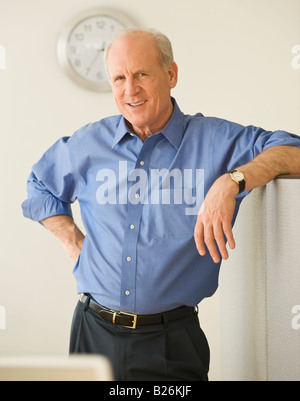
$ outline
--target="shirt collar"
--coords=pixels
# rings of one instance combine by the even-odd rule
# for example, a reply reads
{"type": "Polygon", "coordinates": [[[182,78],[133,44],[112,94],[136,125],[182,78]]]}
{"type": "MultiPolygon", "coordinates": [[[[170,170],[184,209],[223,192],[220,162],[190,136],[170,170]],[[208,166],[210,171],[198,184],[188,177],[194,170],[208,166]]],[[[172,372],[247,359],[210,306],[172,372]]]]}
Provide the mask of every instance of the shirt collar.
{"type": "Polygon", "coordinates": [[[125,135],[129,133],[128,126],[127,128],[126,122],[123,116],[121,116],[121,118],[112,144],[112,149],[120,142],[125,135]]]}
{"type": "MultiPolygon", "coordinates": [[[[183,122],[184,116],[179,108],[175,99],[171,97],[174,108],[172,115],[170,119],[166,125],[160,133],[165,136],[168,141],[177,149],[179,148],[183,135],[183,122]]],[[[122,140],[124,136],[130,132],[126,124],[126,121],[123,116],[122,116],[116,133],[112,145],[112,149],[122,140]]]]}

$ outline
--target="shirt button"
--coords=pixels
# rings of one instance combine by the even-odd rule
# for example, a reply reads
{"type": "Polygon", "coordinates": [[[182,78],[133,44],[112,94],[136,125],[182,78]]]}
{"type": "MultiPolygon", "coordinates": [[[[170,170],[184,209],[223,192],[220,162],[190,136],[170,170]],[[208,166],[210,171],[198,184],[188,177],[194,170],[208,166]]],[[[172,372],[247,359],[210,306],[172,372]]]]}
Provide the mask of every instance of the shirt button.
{"type": "Polygon", "coordinates": [[[128,263],[129,262],[133,259],[132,258],[128,256],[127,259],[128,263]]]}
{"type": "Polygon", "coordinates": [[[130,291],[126,290],[125,293],[126,296],[129,296],[130,295],[130,291]]]}
{"type": "Polygon", "coordinates": [[[145,162],[144,161],[140,161],[140,165],[143,166],[144,166],[145,162]]]}
{"type": "Polygon", "coordinates": [[[135,229],[135,225],[131,224],[133,225],[130,225],[130,229],[133,229],[131,230],[135,229]]]}

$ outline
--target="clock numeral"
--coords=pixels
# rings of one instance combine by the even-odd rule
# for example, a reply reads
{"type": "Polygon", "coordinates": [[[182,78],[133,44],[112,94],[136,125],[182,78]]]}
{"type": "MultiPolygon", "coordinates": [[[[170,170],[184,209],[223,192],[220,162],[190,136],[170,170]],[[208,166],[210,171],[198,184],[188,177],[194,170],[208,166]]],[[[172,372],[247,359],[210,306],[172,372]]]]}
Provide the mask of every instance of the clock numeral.
{"type": "Polygon", "coordinates": [[[105,21],[96,21],[97,28],[102,29],[104,29],[105,25],[105,21]]]}
{"type": "Polygon", "coordinates": [[[75,36],[75,40],[79,41],[83,41],[84,39],[84,34],[80,33],[78,33],[73,36],[75,36]]]}
{"type": "Polygon", "coordinates": [[[87,32],[91,32],[92,30],[92,26],[90,25],[84,25],[84,31],[87,32]]]}
{"type": "Polygon", "coordinates": [[[74,64],[76,67],[80,67],[81,65],[81,60],[80,59],[76,59],[74,60],[74,64]]]}
{"type": "Polygon", "coordinates": [[[72,54],[76,54],[77,50],[77,47],[73,45],[74,46],[70,46],[70,53],[72,54]]]}

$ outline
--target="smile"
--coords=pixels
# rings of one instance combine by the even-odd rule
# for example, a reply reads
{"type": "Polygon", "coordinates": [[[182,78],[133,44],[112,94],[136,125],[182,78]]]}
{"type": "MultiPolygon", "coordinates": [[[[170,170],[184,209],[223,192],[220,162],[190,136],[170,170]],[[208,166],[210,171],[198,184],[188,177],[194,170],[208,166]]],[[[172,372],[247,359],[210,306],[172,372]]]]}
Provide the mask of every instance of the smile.
{"type": "Polygon", "coordinates": [[[128,103],[128,105],[130,105],[132,107],[137,107],[142,105],[146,103],[147,100],[142,101],[137,103],[128,103]]]}

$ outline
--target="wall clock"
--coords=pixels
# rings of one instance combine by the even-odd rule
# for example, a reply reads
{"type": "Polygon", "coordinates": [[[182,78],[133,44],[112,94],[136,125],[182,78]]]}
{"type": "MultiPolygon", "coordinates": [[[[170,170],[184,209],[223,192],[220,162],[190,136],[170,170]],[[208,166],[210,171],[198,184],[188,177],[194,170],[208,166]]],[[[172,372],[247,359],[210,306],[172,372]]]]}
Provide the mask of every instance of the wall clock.
{"type": "Polygon", "coordinates": [[[59,62],[64,71],[72,80],[85,89],[101,92],[111,90],[107,77],[104,60],[104,53],[105,49],[114,35],[120,30],[133,25],[133,22],[125,15],[119,12],[112,10],[98,8],[85,11],[75,17],[66,24],[59,37],[57,47],[57,53],[59,62]]]}

